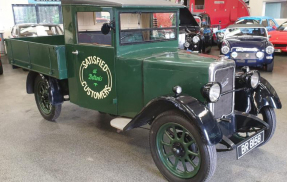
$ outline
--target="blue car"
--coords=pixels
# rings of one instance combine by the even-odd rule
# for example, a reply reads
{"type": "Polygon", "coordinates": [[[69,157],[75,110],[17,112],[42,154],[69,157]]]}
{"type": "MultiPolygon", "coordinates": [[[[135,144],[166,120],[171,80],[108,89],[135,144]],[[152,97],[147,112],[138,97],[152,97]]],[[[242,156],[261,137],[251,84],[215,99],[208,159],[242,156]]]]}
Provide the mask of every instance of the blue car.
{"type": "MultiPolygon", "coordinates": [[[[242,17],[238,19],[235,23],[236,24],[258,24],[262,25],[266,28],[268,32],[271,31],[276,30],[279,25],[278,24],[275,20],[275,19],[270,17],[264,16],[248,16],[246,17],[242,17]]],[[[216,32],[216,38],[218,47],[221,48],[222,40],[223,42],[224,32],[227,30],[225,29],[221,29],[216,32]]]]}
{"type": "Polygon", "coordinates": [[[238,24],[234,24],[227,27],[222,44],[221,53],[225,55],[225,58],[232,59],[236,62],[236,66],[246,66],[261,67],[265,67],[268,72],[272,72],[274,64],[274,49],[273,44],[269,41],[269,37],[267,29],[262,25],[238,24]]]}

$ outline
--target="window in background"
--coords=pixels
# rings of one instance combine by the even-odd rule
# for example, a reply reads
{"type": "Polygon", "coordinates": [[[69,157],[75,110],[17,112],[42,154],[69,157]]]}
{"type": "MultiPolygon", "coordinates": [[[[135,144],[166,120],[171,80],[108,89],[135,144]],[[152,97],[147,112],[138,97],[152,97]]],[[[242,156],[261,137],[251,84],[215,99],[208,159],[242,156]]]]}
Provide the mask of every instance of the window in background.
{"type": "Polygon", "coordinates": [[[51,24],[62,24],[62,15],[61,6],[59,5],[39,5],[41,4],[34,5],[24,4],[26,5],[18,4],[13,4],[14,21],[15,24],[32,23],[38,23],[36,24],[42,23],[51,24]]]}
{"type": "Polygon", "coordinates": [[[270,3],[266,3],[265,10],[265,16],[269,16],[271,17],[280,19],[281,18],[287,18],[287,2],[274,2],[270,3]]]}
{"type": "Polygon", "coordinates": [[[204,9],[205,1],[206,0],[195,0],[195,9],[204,9]]]}
{"type": "Polygon", "coordinates": [[[58,5],[53,5],[49,6],[38,6],[39,23],[48,23],[59,24],[61,23],[60,16],[60,12],[61,10],[58,5]]]}
{"type": "Polygon", "coordinates": [[[33,5],[27,5],[23,6],[19,5],[13,5],[13,9],[14,15],[15,24],[28,23],[37,23],[37,19],[35,6],[33,5]]]}

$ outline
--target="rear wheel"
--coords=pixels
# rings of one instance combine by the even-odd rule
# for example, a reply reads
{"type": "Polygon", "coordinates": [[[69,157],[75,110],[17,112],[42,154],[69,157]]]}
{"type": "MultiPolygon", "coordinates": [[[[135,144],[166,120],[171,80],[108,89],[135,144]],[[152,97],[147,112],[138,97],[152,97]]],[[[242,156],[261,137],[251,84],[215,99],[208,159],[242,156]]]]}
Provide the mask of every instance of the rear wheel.
{"type": "Polygon", "coordinates": [[[154,121],[151,127],[150,134],[150,143],[151,153],[156,165],[160,171],[168,181],[187,182],[193,182],[206,181],[210,179],[214,173],[216,168],[217,158],[215,146],[210,146],[205,144],[197,128],[184,116],[174,111],[168,111],[158,116],[154,121]]]}
{"type": "Polygon", "coordinates": [[[44,118],[49,121],[54,121],[60,116],[61,110],[61,104],[59,105],[52,105],[49,100],[49,94],[48,90],[49,88],[48,81],[43,77],[39,75],[38,75],[35,80],[34,85],[34,93],[36,102],[38,109],[43,117],[44,118]]]}
{"type": "Polygon", "coordinates": [[[267,72],[272,72],[273,70],[274,64],[274,60],[271,62],[273,63],[267,64],[266,69],[267,72]]]}

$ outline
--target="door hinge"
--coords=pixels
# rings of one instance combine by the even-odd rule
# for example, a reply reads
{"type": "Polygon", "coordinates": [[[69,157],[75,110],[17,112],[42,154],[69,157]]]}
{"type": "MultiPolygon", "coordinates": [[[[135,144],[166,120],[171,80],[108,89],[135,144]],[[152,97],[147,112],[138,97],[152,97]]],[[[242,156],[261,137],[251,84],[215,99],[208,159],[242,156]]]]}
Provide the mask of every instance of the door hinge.
{"type": "Polygon", "coordinates": [[[117,104],[117,98],[116,98],[114,99],[113,100],[113,104],[117,104]]]}

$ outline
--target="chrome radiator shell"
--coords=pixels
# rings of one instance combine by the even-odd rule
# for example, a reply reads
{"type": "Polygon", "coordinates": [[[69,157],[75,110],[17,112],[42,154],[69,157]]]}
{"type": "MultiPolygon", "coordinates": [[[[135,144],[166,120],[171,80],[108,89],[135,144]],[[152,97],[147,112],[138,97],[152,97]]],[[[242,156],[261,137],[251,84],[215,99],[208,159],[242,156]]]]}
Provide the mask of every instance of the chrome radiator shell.
{"type": "MultiPolygon", "coordinates": [[[[235,70],[236,68],[235,61],[223,58],[210,64],[209,71],[209,82],[218,82],[223,86],[222,91],[223,92],[229,91],[235,89],[235,70]]],[[[234,112],[235,93],[231,91],[231,93],[221,96],[219,100],[215,103],[209,103],[209,108],[214,115],[216,119],[226,116],[234,112]]]]}

